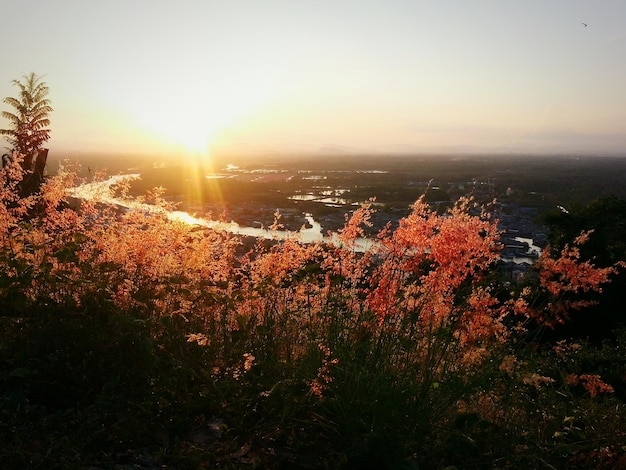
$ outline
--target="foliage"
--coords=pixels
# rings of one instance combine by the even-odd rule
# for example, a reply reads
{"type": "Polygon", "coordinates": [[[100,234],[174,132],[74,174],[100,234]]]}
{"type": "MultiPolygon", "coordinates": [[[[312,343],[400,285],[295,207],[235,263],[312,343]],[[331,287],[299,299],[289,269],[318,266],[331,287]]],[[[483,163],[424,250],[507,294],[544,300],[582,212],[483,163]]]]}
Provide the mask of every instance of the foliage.
{"type": "Polygon", "coordinates": [[[14,108],[15,112],[3,111],[2,116],[9,121],[10,129],[0,129],[0,134],[6,137],[9,143],[13,146],[13,150],[21,155],[28,156],[40,149],[42,145],[50,139],[50,121],[48,116],[52,111],[51,102],[47,97],[49,90],[45,82],[41,81],[41,77],[33,73],[23,76],[23,81],[13,80],[13,84],[20,88],[19,97],[7,97],[2,101],[14,108]]]}
{"type": "MultiPolygon", "coordinates": [[[[445,214],[436,214],[420,199],[395,230],[385,228],[372,249],[361,252],[358,241],[369,225],[372,209],[368,204],[353,212],[333,243],[301,244],[293,237],[250,245],[225,230],[194,227],[173,219],[159,189],[126,210],[109,204],[111,193],[70,206],[67,189],[77,184],[75,173],[66,167],[45,183],[40,194],[21,198],[13,191],[23,174],[18,162],[1,169],[0,303],[2,307],[0,352],[1,434],[0,457],[20,468],[132,466],[151,469],[164,465],[180,468],[403,468],[457,466],[581,465],[617,463],[624,436],[624,415],[614,411],[624,391],[623,377],[602,362],[613,352],[609,344],[592,354],[569,342],[539,346],[532,342],[531,324],[549,327],[566,321],[571,309],[586,307],[585,294],[606,284],[616,267],[597,267],[579,256],[586,234],[560,250],[544,252],[535,281],[520,289],[507,289],[492,276],[500,250],[495,220],[468,200],[461,200],[445,214]],[[24,217],[34,204],[42,208],[35,217],[24,217]],[[603,419],[606,427],[594,426],[595,419],[603,419]]],[[[109,188],[119,198],[127,197],[122,184],[109,188]]]]}
{"type": "MultiPolygon", "coordinates": [[[[566,212],[556,211],[547,213],[542,217],[550,229],[550,241],[553,246],[561,248],[575,240],[581,232],[587,233],[587,242],[580,247],[580,260],[593,262],[595,266],[608,267],[626,260],[626,201],[611,197],[592,201],[587,206],[566,212]]],[[[623,293],[626,286],[626,270],[620,270],[613,278],[611,283],[600,292],[591,293],[587,297],[598,303],[584,315],[574,314],[571,322],[558,329],[554,334],[564,337],[590,338],[598,342],[610,335],[613,330],[626,326],[626,318],[623,313],[623,293]]]]}
{"type": "Polygon", "coordinates": [[[560,211],[550,212],[544,215],[543,219],[550,227],[550,233],[551,243],[555,246],[561,246],[572,241],[583,230],[592,232],[583,250],[583,256],[587,259],[595,258],[597,265],[606,266],[626,258],[626,243],[623,236],[626,231],[626,201],[612,197],[594,200],[585,207],[566,212],[560,211]]]}

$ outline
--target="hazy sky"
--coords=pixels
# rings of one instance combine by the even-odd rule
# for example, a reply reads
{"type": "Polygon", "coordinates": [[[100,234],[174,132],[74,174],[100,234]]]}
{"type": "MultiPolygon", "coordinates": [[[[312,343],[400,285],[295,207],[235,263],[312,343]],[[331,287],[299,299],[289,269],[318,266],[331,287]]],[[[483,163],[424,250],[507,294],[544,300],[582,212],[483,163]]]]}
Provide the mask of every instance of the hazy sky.
{"type": "MultiPolygon", "coordinates": [[[[355,0],[106,0],[16,0],[2,2],[3,53],[1,58],[0,97],[17,95],[10,81],[32,71],[45,76],[53,103],[51,149],[57,153],[71,150],[164,152],[204,148],[310,150],[338,146],[360,151],[429,150],[468,145],[478,150],[503,150],[593,152],[626,152],[626,0],[355,0]]],[[[0,128],[9,124],[1,118],[0,128]]]]}

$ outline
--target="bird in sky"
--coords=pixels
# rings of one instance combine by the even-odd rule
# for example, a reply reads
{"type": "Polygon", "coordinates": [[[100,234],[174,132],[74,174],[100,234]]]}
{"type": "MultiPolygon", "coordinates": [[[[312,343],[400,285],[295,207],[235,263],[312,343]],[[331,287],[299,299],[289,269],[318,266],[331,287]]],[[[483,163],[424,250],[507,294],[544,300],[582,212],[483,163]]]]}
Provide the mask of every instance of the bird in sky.
{"type": "Polygon", "coordinates": [[[582,24],[585,28],[586,27],[589,25],[583,22],[582,24]]]}

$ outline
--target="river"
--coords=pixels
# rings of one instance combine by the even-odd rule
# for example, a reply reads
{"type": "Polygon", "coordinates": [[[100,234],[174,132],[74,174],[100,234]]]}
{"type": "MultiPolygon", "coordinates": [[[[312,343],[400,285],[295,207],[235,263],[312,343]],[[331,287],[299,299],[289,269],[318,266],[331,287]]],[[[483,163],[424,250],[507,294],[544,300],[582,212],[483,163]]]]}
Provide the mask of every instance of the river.
{"type": "MultiPolygon", "coordinates": [[[[167,217],[171,220],[179,221],[192,225],[202,226],[218,230],[225,230],[234,234],[258,238],[280,240],[288,237],[294,238],[303,243],[323,242],[338,245],[340,242],[336,233],[329,235],[324,235],[321,225],[308,213],[302,214],[311,227],[301,229],[297,232],[242,226],[233,221],[229,222],[219,221],[193,216],[183,211],[167,211],[167,217]]],[[[130,210],[152,211],[161,210],[152,205],[118,198],[112,195],[112,188],[116,185],[131,181],[140,177],[139,173],[113,176],[103,181],[83,184],[72,189],[70,194],[75,198],[111,204],[130,210]]],[[[505,260],[520,264],[525,263],[530,264],[534,263],[541,250],[538,246],[534,245],[532,239],[517,237],[516,241],[527,243],[529,247],[527,256],[515,256],[505,260]]],[[[353,249],[358,252],[366,252],[378,243],[375,240],[364,238],[357,238],[353,249]]]]}
{"type": "MultiPolygon", "coordinates": [[[[315,220],[311,214],[306,213],[302,215],[311,227],[303,228],[296,232],[242,226],[233,221],[225,222],[193,216],[183,211],[167,211],[167,217],[172,220],[219,230],[225,230],[234,234],[266,239],[277,239],[294,238],[303,243],[310,243],[321,242],[339,244],[337,234],[324,235],[321,224],[315,220]]],[[[112,188],[116,185],[131,181],[140,177],[139,173],[114,176],[100,182],[85,183],[72,189],[70,193],[74,198],[110,204],[130,210],[152,211],[159,210],[153,205],[119,198],[112,195],[112,188]]],[[[376,242],[366,238],[358,238],[353,249],[358,252],[368,251],[376,242]]]]}

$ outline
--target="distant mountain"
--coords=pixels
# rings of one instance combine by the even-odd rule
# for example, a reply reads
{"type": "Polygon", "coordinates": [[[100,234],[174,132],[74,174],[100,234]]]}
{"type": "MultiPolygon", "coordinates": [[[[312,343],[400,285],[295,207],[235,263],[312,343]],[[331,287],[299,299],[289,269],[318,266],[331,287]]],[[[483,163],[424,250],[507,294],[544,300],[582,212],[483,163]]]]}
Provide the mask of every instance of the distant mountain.
{"type": "Polygon", "coordinates": [[[338,145],[332,144],[326,144],[319,148],[317,153],[323,155],[349,154],[354,154],[363,153],[363,150],[357,148],[338,145]]]}

